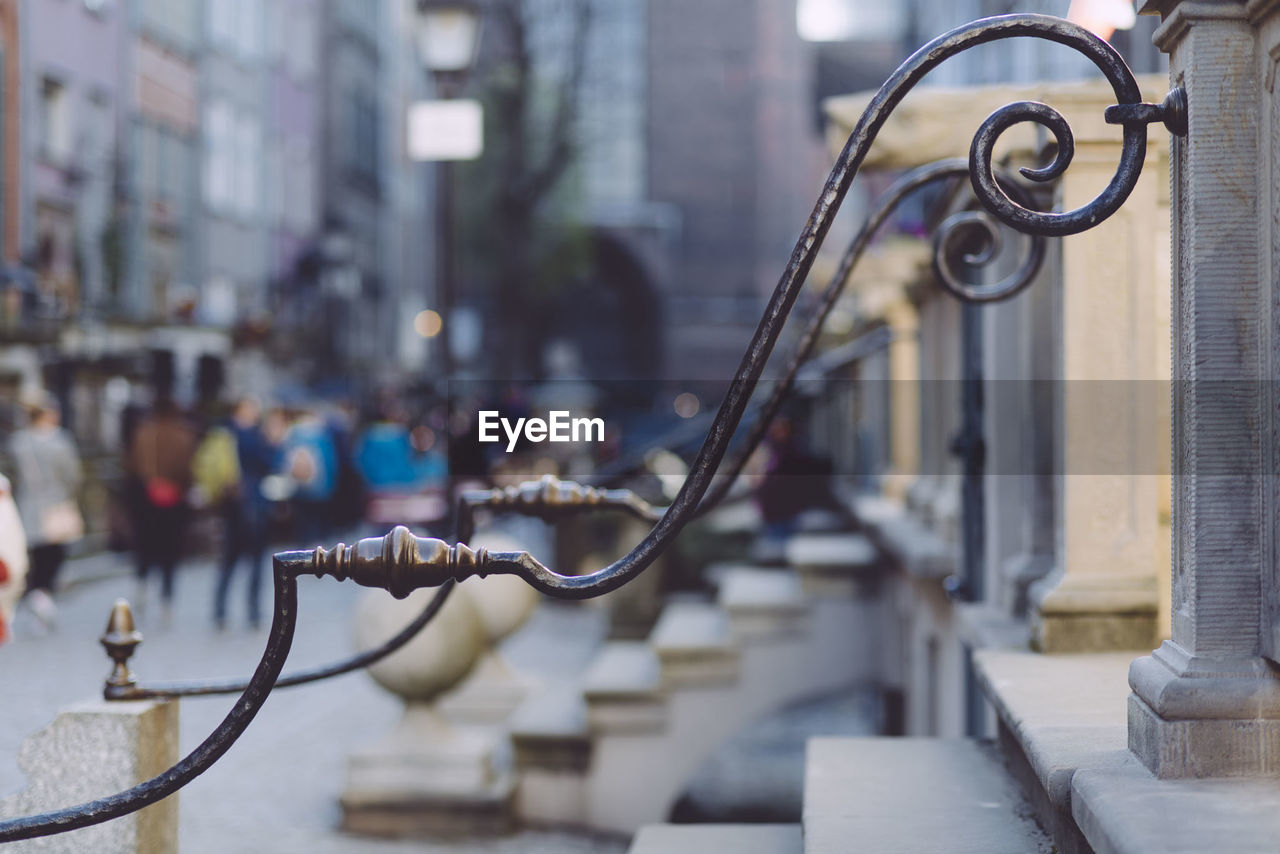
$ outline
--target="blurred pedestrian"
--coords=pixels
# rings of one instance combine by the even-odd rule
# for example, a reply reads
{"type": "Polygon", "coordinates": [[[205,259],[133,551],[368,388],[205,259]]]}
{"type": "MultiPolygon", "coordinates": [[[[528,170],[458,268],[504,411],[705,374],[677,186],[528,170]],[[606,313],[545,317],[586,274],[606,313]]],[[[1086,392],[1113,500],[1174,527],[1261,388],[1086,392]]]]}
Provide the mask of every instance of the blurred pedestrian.
{"type": "Polygon", "coordinates": [[[793,423],[787,416],[778,416],[769,428],[765,442],[767,454],[764,477],[760,483],[756,498],[761,512],[765,539],[779,545],[795,532],[798,517],[804,508],[804,496],[797,483],[804,454],[793,423]]]}
{"type": "Polygon", "coordinates": [[[808,510],[821,509],[839,513],[841,508],[832,491],[832,467],[829,458],[817,455],[808,450],[800,434],[797,423],[785,415],[779,415],[770,427],[766,437],[767,462],[756,496],[763,521],[765,548],[774,550],[771,554],[778,554],[785,540],[797,531],[801,514],[808,510]]]}
{"type": "Polygon", "coordinates": [[[0,474],[0,643],[5,642],[9,637],[15,607],[24,590],[29,560],[26,537],[19,513],[13,497],[9,480],[0,474]]]}
{"type": "Polygon", "coordinates": [[[325,544],[330,528],[330,503],[336,488],[338,463],[337,452],[326,424],[312,411],[302,411],[287,430],[282,453],[284,472],[294,484],[293,503],[296,532],[300,546],[311,547],[325,544]]]}
{"type": "Polygon", "coordinates": [[[368,500],[368,495],[355,458],[357,423],[357,412],[349,401],[342,401],[328,413],[325,422],[335,452],[336,466],[335,481],[328,511],[328,519],[342,531],[353,529],[363,521],[368,500]]]}
{"type": "Polygon", "coordinates": [[[17,482],[16,499],[29,547],[29,562],[25,598],[32,611],[46,628],[52,628],[56,619],[56,608],[52,596],[59,571],[65,559],[67,546],[84,536],[84,522],[77,501],[77,495],[81,482],[81,464],[72,438],[60,425],[60,408],[52,396],[44,395],[28,404],[28,425],[13,434],[10,446],[17,482]]]}
{"type": "MultiPolygon", "coordinates": [[[[247,559],[247,619],[250,626],[256,629],[261,623],[260,594],[271,505],[262,490],[263,480],[275,472],[278,464],[279,448],[266,434],[261,423],[261,406],[255,398],[245,397],[237,401],[228,424],[214,429],[219,437],[225,437],[237,477],[215,499],[225,524],[223,553],[215,591],[213,621],[218,630],[225,628],[228,596],[232,577],[241,558],[247,559]]],[[[206,442],[213,440],[214,431],[206,442]]]]}
{"type": "Polygon", "coordinates": [[[184,552],[184,540],[190,516],[189,495],[192,484],[192,463],[197,444],[196,432],[172,399],[162,398],[135,428],[126,458],[126,466],[141,486],[135,542],[139,608],[145,608],[148,576],[154,568],[161,572],[162,622],[167,624],[171,616],[176,568],[184,552]]]}
{"type": "Polygon", "coordinates": [[[361,476],[371,491],[381,493],[413,490],[418,484],[419,477],[415,461],[416,456],[409,431],[401,413],[393,412],[368,425],[362,432],[356,444],[355,462],[361,476]]]}

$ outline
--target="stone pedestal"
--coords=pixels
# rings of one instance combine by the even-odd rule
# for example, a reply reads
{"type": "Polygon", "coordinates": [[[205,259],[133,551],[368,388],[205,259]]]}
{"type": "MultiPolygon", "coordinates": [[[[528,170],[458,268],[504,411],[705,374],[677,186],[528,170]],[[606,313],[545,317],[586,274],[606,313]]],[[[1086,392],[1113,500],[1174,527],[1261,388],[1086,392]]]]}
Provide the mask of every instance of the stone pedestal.
{"type": "Polygon", "coordinates": [[[1173,260],[1173,529],[1172,638],[1151,655],[1134,661],[1130,669],[1128,747],[1159,777],[1280,775],[1280,682],[1273,624],[1280,607],[1276,573],[1278,491],[1276,481],[1277,418],[1273,387],[1278,355],[1276,284],[1280,197],[1276,190],[1280,156],[1280,95],[1273,86],[1280,53],[1280,23],[1275,2],[1210,3],[1149,0],[1142,10],[1163,16],[1155,43],[1171,54],[1171,77],[1187,91],[1189,132],[1174,142],[1172,154],[1173,260]]]}
{"type": "MultiPolygon", "coordinates": [[[[506,740],[489,728],[455,726],[439,708],[438,699],[470,675],[487,642],[484,622],[470,592],[462,586],[454,592],[435,618],[407,645],[368,669],[376,682],[406,700],[404,716],[391,733],[379,741],[354,753],[348,760],[348,781],[341,798],[345,831],[388,836],[432,835],[453,836],[503,832],[507,829],[513,786],[506,740]]],[[[384,641],[415,616],[436,591],[420,590],[403,600],[395,600],[380,591],[370,591],[356,612],[356,646],[366,649],[384,641]]]]}
{"type": "MultiPolygon", "coordinates": [[[[440,701],[440,708],[452,721],[465,726],[500,726],[508,720],[529,691],[528,680],[509,665],[500,649],[501,643],[525,623],[538,603],[540,595],[522,580],[513,576],[493,576],[485,579],[472,578],[463,583],[462,590],[471,597],[484,629],[485,648],[471,673],[464,682],[440,701]]],[[[477,542],[491,550],[519,550],[519,543],[490,536],[478,538],[477,542]]]]}
{"type": "MultiPolygon", "coordinates": [[[[160,774],[178,761],[178,706],[176,702],[119,702],[91,701],[61,712],[50,726],[27,739],[19,753],[19,764],[28,777],[28,788],[0,802],[0,817],[14,817],[70,806],[119,792],[160,774]]],[[[172,795],[162,801],[119,819],[61,834],[7,844],[5,854],[31,852],[117,854],[176,854],[178,847],[178,796],[172,795]]]]}
{"type": "Polygon", "coordinates": [[[409,702],[397,727],[381,741],[349,757],[348,782],[341,799],[345,831],[387,836],[465,836],[501,833],[508,828],[514,786],[509,757],[500,754],[500,742],[482,730],[456,728],[430,703],[409,702]]]}
{"type": "Polygon", "coordinates": [[[496,647],[491,647],[482,654],[470,676],[454,691],[440,701],[440,709],[451,721],[464,726],[501,726],[507,721],[524,700],[531,687],[528,680],[511,666],[496,647]]]}

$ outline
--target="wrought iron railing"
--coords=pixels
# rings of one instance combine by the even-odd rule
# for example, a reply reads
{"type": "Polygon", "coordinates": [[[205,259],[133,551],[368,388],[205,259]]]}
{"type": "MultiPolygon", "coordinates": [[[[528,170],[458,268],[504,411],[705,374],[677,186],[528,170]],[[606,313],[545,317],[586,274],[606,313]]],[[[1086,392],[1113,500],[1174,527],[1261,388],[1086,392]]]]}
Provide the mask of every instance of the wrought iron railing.
{"type": "Polygon", "coordinates": [[[403,645],[430,621],[457,582],[472,576],[514,574],[544,593],[563,598],[588,598],[616,589],[649,567],[692,519],[719,503],[761,440],[817,340],[822,325],[876,229],[905,195],[928,183],[968,174],[983,211],[965,211],[944,221],[935,240],[935,267],[940,284],[968,303],[988,302],[1012,296],[1031,282],[1044,256],[1043,237],[1075,234],[1097,225],[1121,206],[1137,182],[1144,160],[1147,124],[1162,121],[1173,134],[1186,133],[1186,96],[1177,88],[1160,104],[1142,104],[1137,82],[1119,54],[1110,45],[1068,21],[1041,15],[1012,15],[981,20],[957,28],[924,45],[896,70],[870,103],[850,135],[797,242],[682,487],[669,507],[656,509],[626,490],[607,490],[550,480],[506,489],[469,492],[461,497],[457,543],[415,536],[406,527],[347,546],[283,552],[273,557],[274,615],[263,658],[248,682],[200,682],[139,685],[127,665],[140,639],[124,606],[116,606],[103,643],[115,663],[104,693],[110,700],[241,693],[236,705],[209,737],[171,769],[124,792],[66,809],[0,821],[0,842],[54,834],[123,816],[168,796],[215,763],[247,728],[273,688],[302,684],[367,666],[403,645]],[[980,125],[967,161],[949,161],[920,168],[900,180],[876,207],[844,255],[789,363],[720,481],[713,482],[834,217],[882,124],[910,89],[943,60],[983,43],[1014,37],[1038,38],[1066,45],[1090,59],[1112,85],[1118,103],[1106,109],[1106,121],[1123,126],[1123,144],[1118,169],[1105,189],[1086,206],[1068,212],[1037,211],[1015,181],[994,166],[993,151],[998,135],[1016,123],[1033,122],[1050,130],[1057,143],[1056,155],[1048,166],[1019,170],[1026,180],[1044,183],[1060,177],[1073,159],[1073,136],[1063,116],[1044,103],[1018,102],[999,109],[980,125]],[[400,598],[419,588],[439,587],[437,595],[411,624],[382,646],[338,663],[281,676],[297,621],[297,580],[301,575],[329,576],[388,591],[400,598]],[[622,510],[654,524],[652,529],[628,554],[595,572],[572,576],[559,574],[526,552],[469,548],[475,510],[485,507],[555,520],[571,514],[607,508],[622,510]],[[1000,236],[993,219],[1034,238],[1016,271],[993,285],[966,282],[955,261],[961,230],[984,231],[986,248],[963,257],[964,265],[981,266],[993,257],[1000,236]]]}

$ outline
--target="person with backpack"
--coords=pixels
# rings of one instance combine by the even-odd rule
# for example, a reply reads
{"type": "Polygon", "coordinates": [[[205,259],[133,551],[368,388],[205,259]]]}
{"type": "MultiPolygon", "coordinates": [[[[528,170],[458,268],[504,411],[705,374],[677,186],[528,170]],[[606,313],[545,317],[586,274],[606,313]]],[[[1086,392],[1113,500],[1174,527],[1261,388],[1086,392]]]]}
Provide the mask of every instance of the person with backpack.
{"type": "Polygon", "coordinates": [[[261,623],[260,596],[271,504],[263,494],[262,481],[276,471],[280,449],[264,434],[261,422],[261,406],[255,398],[245,397],[238,400],[226,425],[213,428],[202,443],[202,450],[208,448],[207,461],[201,466],[201,453],[197,452],[196,475],[211,502],[220,511],[224,524],[224,547],[215,589],[213,620],[216,629],[223,630],[226,624],[228,596],[232,577],[242,557],[247,560],[247,618],[250,628],[257,629],[261,623]]]}

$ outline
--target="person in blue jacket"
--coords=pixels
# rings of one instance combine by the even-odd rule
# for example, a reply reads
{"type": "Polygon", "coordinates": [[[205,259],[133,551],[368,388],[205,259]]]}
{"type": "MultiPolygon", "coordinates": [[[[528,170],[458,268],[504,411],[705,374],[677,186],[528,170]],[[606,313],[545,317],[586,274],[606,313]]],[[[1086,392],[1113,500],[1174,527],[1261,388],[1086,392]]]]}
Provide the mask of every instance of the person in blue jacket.
{"type": "Polygon", "coordinates": [[[247,599],[247,617],[250,627],[257,628],[261,623],[260,595],[271,506],[262,489],[262,480],[278,470],[281,448],[265,434],[261,420],[261,407],[256,399],[245,396],[236,403],[226,427],[234,439],[240,480],[219,502],[225,525],[224,549],[215,591],[213,623],[220,630],[225,627],[228,595],[232,576],[242,556],[248,560],[247,599]]]}
{"type": "Polygon", "coordinates": [[[293,503],[299,547],[308,548],[326,545],[331,525],[329,514],[332,498],[337,485],[338,457],[331,433],[322,419],[312,411],[304,411],[298,415],[286,433],[282,455],[283,472],[294,484],[293,503]]]}

